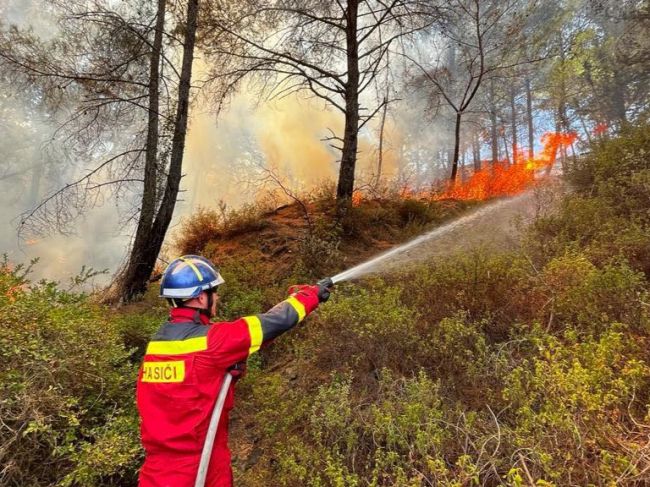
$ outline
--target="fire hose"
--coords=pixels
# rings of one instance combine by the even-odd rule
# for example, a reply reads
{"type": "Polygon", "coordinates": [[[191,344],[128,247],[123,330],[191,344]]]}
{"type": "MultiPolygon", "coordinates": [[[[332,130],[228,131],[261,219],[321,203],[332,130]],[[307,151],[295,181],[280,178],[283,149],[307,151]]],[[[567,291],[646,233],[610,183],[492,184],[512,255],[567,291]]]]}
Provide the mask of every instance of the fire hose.
{"type": "MultiPolygon", "coordinates": [[[[206,437],[202,451],[196,479],[195,483],[195,487],[204,487],[207,475],[210,460],[219,423],[228,391],[232,382],[233,376],[232,372],[228,371],[225,375],[211,416],[206,437]]],[[[332,278],[325,278],[317,282],[317,286],[323,286],[329,288],[334,284],[332,278]]]]}

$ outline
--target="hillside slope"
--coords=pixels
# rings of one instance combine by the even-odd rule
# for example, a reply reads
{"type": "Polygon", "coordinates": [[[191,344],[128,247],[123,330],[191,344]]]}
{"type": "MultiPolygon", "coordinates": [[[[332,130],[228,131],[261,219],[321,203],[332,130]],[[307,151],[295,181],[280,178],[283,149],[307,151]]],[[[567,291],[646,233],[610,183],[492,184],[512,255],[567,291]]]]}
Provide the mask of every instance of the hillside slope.
{"type": "Polygon", "coordinates": [[[499,251],[492,248],[467,249],[452,256],[446,254],[401,273],[392,273],[339,287],[333,297],[304,327],[277,343],[239,386],[240,396],[233,434],[236,474],[240,485],[604,485],[642,485],[649,481],[648,412],[650,386],[648,308],[648,276],[650,261],[649,131],[645,127],[595,147],[591,157],[574,163],[568,178],[577,192],[565,196],[555,213],[538,216],[525,232],[521,246],[499,251]]]}
{"type": "MultiPolygon", "coordinates": [[[[531,195],[525,213],[533,219],[512,228],[510,213],[449,236],[415,265],[337,286],[332,299],[295,330],[249,361],[248,373],[239,383],[231,437],[237,486],[296,486],[645,485],[650,482],[650,346],[648,279],[650,271],[650,127],[641,127],[595,145],[589,157],[573,162],[567,176],[574,191],[561,197],[552,213],[541,212],[553,191],[531,195]]],[[[167,312],[154,286],[142,302],[114,310],[99,306],[89,297],[51,283],[29,284],[25,270],[5,262],[0,268],[0,355],[4,358],[0,373],[0,481],[3,485],[134,486],[141,458],[133,386],[144,346],[167,312]]],[[[200,252],[219,262],[227,282],[222,291],[221,319],[263,310],[284,297],[287,286],[332,274],[471,209],[467,202],[392,199],[362,202],[336,223],[331,202],[323,198],[309,202],[310,223],[296,204],[265,213],[253,207],[225,215],[205,208],[182,226],[176,243],[180,252],[200,252]]]]}

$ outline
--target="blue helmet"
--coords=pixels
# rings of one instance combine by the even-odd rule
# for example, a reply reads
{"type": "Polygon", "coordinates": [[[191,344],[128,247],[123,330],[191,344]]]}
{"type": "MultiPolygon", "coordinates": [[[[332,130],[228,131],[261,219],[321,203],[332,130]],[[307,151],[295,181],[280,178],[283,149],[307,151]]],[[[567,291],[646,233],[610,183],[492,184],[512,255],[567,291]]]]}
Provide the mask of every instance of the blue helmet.
{"type": "Polygon", "coordinates": [[[203,257],[194,255],[187,255],[176,259],[169,264],[162,276],[160,290],[160,297],[172,299],[179,299],[184,300],[198,297],[202,291],[212,289],[225,282],[218,270],[209,260],[203,257]]]}

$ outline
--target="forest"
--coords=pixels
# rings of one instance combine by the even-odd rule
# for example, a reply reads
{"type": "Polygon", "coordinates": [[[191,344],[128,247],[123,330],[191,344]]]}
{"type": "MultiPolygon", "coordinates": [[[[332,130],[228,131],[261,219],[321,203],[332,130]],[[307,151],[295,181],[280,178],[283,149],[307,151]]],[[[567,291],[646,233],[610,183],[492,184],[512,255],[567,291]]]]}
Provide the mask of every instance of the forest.
{"type": "Polygon", "coordinates": [[[0,4],[0,197],[3,228],[0,274],[0,486],[136,486],[143,457],[134,389],[147,344],[168,315],[168,303],[159,298],[161,273],[175,257],[194,253],[215,261],[224,278],[216,322],[265,311],[285,297],[289,286],[338,275],[331,298],[295,329],[249,358],[229,424],[235,486],[640,486],[650,484],[650,96],[650,7],[646,1],[580,0],[244,0],[237,2],[210,0],[6,0],[0,4]],[[410,250],[370,267],[354,267],[406,243],[410,250]]]}

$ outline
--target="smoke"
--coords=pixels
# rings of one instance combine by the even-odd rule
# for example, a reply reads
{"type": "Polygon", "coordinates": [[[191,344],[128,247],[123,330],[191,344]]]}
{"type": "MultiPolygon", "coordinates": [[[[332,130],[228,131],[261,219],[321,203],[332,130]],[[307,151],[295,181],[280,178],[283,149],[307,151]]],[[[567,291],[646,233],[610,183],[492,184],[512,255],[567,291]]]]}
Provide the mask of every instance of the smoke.
{"type": "MultiPolygon", "coordinates": [[[[0,252],[5,253],[12,263],[26,263],[35,258],[40,258],[31,277],[36,279],[65,280],[77,274],[83,265],[92,266],[97,270],[117,268],[129,238],[119,233],[119,217],[114,204],[107,204],[91,211],[76,223],[69,236],[57,235],[44,238],[29,237],[26,241],[19,241],[17,230],[21,216],[64,181],[72,180],[75,170],[71,167],[62,167],[57,156],[57,148],[51,144],[52,135],[57,125],[55,121],[44,118],[26,100],[16,97],[1,96],[0,109],[4,119],[0,124],[0,153],[2,157],[0,169],[0,223],[4,230],[0,235],[0,252]]],[[[106,281],[105,277],[99,279],[98,283],[106,281]]]]}
{"type": "MultiPolygon", "coordinates": [[[[219,199],[234,207],[258,198],[259,182],[270,169],[294,194],[307,193],[327,182],[337,182],[340,152],[335,146],[341,146],[341,141],[331,137],[343,135],[344,121],[342,114],[326,106],[321,100],[295,95],[262,103],[251,93],[245,92],[235,97],[227,110],[216,117],[212,111],[193,110],[187,141],[184,165],[189,196],[178,208],[178,214],[186,215],[199,205],[214,206],[219,199]]],[[[379,119],[375,119],[359,135],[357,170],[358,187],[373,182],[377,173],[379,133],[379,119]]],[[[389,116],[384,127],[383,155],[381,175],[384,179],[393,180],[403,171],[404,137],[395,117],[389,116]]]]}
{"type": "Polygon", "coordinates": [[[53,18],[49,13],[50,7],[48,3],[41,0],[2,0],[0,3],[0,18],[6,25],[15,25],[20,28],[30,28],[41,38],[45,40],[51,39],[57,35],[58,29],[53,18]]]}
{"type": "MultiPolygon", "coordinates": [[[[41,279],[56,280],[67,283],[68,279],[78,274],[83,266],[113,271],[119,266],[130,238],[121,231],[120,218],[115,204],[107,203],[91,210],[76,222],[68,235],[53,235],[45,238],[29,237],[25,240],[18,239],[17,229],[24,214],[35,206],[44,197],[77,177],[84,168],[66,162],[65,145],[55,139],[55,132],[62,120],[47,114],[40,104],[41,100],[36,90],[24,89],[14,84],[0,73],[0,223],[4,231],[0,234],[0,251],[14,264],[26,264],[35,258],[39,259],[30,276],[35,282],[41,279]]],[[[44,41],[57,36],[58,28],[48,3],[37,0],[0,1],[0,13],[4,24],[31,30],[44,41]]],[[[96,285],[105,284],[110,276],[97,276],[96,285]]]]}
{"type": "Polygon", "coordinates": [[[210,112],[195,111],[192,115],[184,163],[191,192],[188,205],[183,205],[180,214],[187,213],[198,205],[213,206],[219,199],[234,207],[254,199],[259,186],[255,184],[263,175],[265,170],[271,170],[283,180],[293,192],[305,191],[326,180],[334,180],[337,174],[337,163],[338,153],[321,140],[328,136],[328,127],[339,132],[343,121],[330,111],[324,109],[312,100],[304,100],[295,96],[259,105],[251,94],[243,93],[235,98],[228,109],[217,118],[210,112]]]}
{"type": "MultiPolygon", "coordinates": [[[[233,99],[226,110],[216,116],[209,105],[201,98],[191,107],[189,132],[186,143],[182,189],[170,230],[172,235],[180,219],[189,215],[198,205],[213,207],[221,200],[232,208],[260,198],[258,182],[267,169],[273,171],[292,192],[301,194],[322,186],[325,181],[336,182],[340,152],[331,145],[341,146],[340,140],[325,140],[332,135],[342,136],[344,119],[340,112],[327,108],[323,100],[294,95],[275,100],[260,102],[252,92],[244,91],[233,99]]],[[[86,169],[82,163],[69,161],[64,154],[65,146],[52,138],[61,121],[46,115],[32,94],[13,93],[1,75],[0,82],[5,82],[0,93],[0,152],[2,159],[0,166],[0,220],[5,230],[0,237],[0,246],[12,262],[26,262],[36,257],[41,258],[32,277],[65,281],[78,273],[83,265],[115,272],[126,257],[130,240],[131,227],[122,226],[123,210],[138,202],[106,200],[77,221],[70,235],[56,235],[21,243],[15,235],[20,216],[53,191],[75,179],[86,169]]],[[[382,178],[410,186],[429,177],[433,151],[440,141],[441,132],[427,122],[422,101],[416,93],[402,101],[391,104],[384,128],[382,178]]],[[[0,4],[5,22],[27,28],[43,38],[53,38],[58,30],[46,2],[36,0],[16,1],[0,4]]],[[[360,131],[357,170],[357,186],[363,186],[374,182],[377,172],[380,116],[360,131]]],[[[205,70],[197,60],[195,79],[198,83],[205,70]]],[[[96,279],[97,286],[106,283],[111,276],[107,275],[96,279]]],[[[372,106],[374,100],[366,100],[365,105],[372,106]]]]}
{"type": "MultiPolygon", "coordinates": [[[[317,101],[296,96],[261,104],[250,94],[244,93],[233,99],[228,110],[217,116],[199,102],[193,106],[186,147],[182,188],[170,231],[171,234],[181,218],[186,217],[198,206],[214,207],[220,200],[233,208],[261,197],[254,182],[259,179],[263,168],[270,169],[280,176],[289,189],[297,193],[307,192],[337,177],[340,152],[329,145],[341,142],[323,140],[333,133],[343,133],[343,117],[317,101]]],[[[20,175],[0,181],[1,220],[6,230],[0,238],[0,244],[12,262],[24,262],[39,256],[40,262],[35,268],[34,277],[67,281],[69,277],[77,274],[83,265],[115,272],[124,259],[130,242],[129,228],[121,228],[118,207],[111,201],[86,213],[73,228],[74,235],[58,235],[22,243],[17,239],[15,229],[20,215],[31,208],[42,197],[74,177],[79,169],[59,167],[52,157],[59,148],[52,146],[51,137],[58,124],[54,120],[35,117],[33,110],[26,110],[25,100],[4,98],[2,109],[11,113],[12,126],[21,128],[15,139],[24,138],[30,150],[19,155],[7,144],[0,145],[4,160],[15,159],[15,168],[33,167],[20,175]],[[11,191],[17,184],[31,186],[31,191],[11,191]]],[[[382,168],[382,178],[393,179],[401,172],[404,138],[393,116],[386,121],[382,168]]],[[[373,181],[376,173],[378,154],[378,127],[372,125],[361,134],[359,141],[358,180],[360,185],[373,181]]],[[[96,278],[96,285],[106,284],[110,275],[96,278]]]]}
{"type": "Polygon", "coordinates": [[[342,117],[338,117],[331,111],[322,106],[322,102],[318,103],[310,100],[302,100],[294,96],[275,104],[262,107],[256,125],[261,149],[265,155],[269,165],[278,168],[280,172],[287,173],[297,187],[309,187],[323,180],[335,178],[337,173],[335,163],[339,153],[321,139],[328,136],[328,129],[335,133],[342,133],[342,117]]]}

